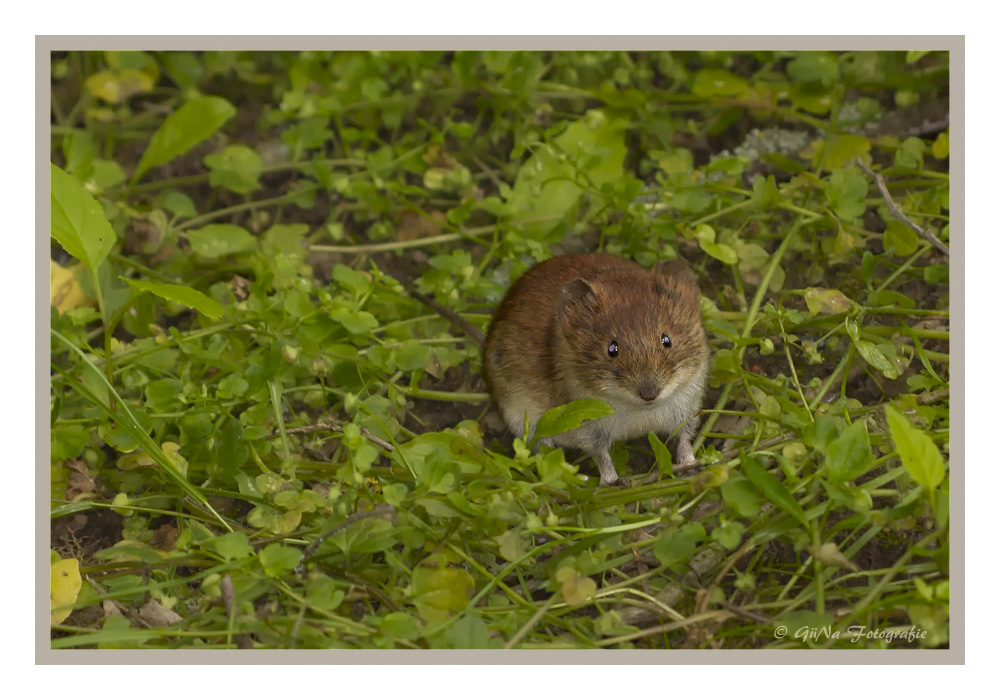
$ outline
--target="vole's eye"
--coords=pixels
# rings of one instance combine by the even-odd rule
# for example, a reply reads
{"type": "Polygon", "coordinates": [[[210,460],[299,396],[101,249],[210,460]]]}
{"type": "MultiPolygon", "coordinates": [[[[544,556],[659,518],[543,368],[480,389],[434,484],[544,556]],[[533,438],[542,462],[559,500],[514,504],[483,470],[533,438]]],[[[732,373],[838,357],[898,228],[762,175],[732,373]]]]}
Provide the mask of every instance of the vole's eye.
{"type": "Polygon", "coordinates": [[[618,345],[616,340],[612,340],[607,347],[608,355],[613,358],[618,355],[618,345]]]}
{"type": "Polygon", "coordinates": [[[668,335],[665,332],[661,337],[661,342],[664,347],[669,348],[672,346],[672,342],[668,335]]]}

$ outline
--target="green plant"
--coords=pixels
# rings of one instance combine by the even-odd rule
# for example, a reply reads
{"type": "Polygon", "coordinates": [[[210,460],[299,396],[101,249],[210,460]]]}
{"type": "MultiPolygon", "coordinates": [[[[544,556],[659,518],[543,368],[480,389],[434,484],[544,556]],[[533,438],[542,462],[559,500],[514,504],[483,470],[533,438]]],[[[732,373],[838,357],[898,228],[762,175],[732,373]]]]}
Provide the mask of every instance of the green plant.
{"type": "MultiPolygon", "coordinates": [[[[413,648],[942,647],[949,640],[948,130],[936,113],[947,113],[948,55],[934,52],[422,53],[75,52],[53,58],[52,195],[54,261],[62,266],[52,312],[52,543],[60,576],[81,573],[54,599],[75,601],[53,614],[52,648],[413,648]],[[600,247],[643,263],[684,256],[698,272],[713,355],[710,392],[696,446],[703,468],[676,470],[660,437],[618,448],[613,457],[629,488],[597,489],[595,469],[578,455],[506,438],[491,427],[477,344],[410,297],[403,281],[482,328],[507,286],[535,262],[569,249],[600,247]],[[125,613],[105,617],[104,601],[125,613]]],[[[599,405],[556,410],[539,424],[540,438],[598,415],[599,405]]]]}

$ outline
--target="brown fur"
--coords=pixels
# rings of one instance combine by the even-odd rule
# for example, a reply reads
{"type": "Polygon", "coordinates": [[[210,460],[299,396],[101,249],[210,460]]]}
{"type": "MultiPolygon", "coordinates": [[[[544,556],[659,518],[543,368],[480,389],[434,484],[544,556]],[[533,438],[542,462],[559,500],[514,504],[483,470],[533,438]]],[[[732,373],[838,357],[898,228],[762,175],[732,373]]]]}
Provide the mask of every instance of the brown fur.
{"type": "MultiPolygon", "coordinates": [[[[699,312],[699,291],[694,273],[682,262],[663,263],[650,270],[618,256],[594,253],[565,255],[538,264],[513,284],[496,310],[487,335],[484,356],[484,376],[499,408],[527,410],[532,426],[542,412],[575,399],[617,397],[628,405],[618,410],[644,410],[643,402],[670,386],[696,384],[699,402],[707,370],[708,347],[699,312]],[[608,345],[614,340],[618,347],[617,357],[608,357],[608,345]],[[672,347],[662,346],[661,334],[668,334],[672,347]]],[[[555,443],[584,447],[593,453],[604,452],[625,428],[606,420],[603,434],[598,425],[574,437],[556,438],[555,443]]],[[[515,420],[505,415],[513,432],[522,433],[515,420]]]]}

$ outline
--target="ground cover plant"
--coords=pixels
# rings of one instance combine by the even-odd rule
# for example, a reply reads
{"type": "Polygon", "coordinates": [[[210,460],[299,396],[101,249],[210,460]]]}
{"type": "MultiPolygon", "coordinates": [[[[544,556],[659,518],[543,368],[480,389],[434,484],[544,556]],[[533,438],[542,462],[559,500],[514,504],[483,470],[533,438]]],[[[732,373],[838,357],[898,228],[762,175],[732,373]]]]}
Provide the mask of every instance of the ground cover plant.
{"type": "MultiPolygon", "coordinates": [[[[948,54],[933,52],[206,52],[61,52],[52,56],[51,512],[52,648],[643,648],[941,648],[949,645],[949,294],[948,54]],[[513,440],[489,404],[478,343],[467,329],[417,300],[422,294],[481,330],[510,283],[535,263],[559,253],[599,249],[650,264],[683,257],[697,273],[712,354],[711,381],[695,446],[700,467],[674,470],[665,435],[618,445],[613,456],[627,487],[599,488],[596,466],[584,455],[513,440]]],[[[596,415],[588,403],[550,414],[543,430],[554,435],[596,415]]]]}

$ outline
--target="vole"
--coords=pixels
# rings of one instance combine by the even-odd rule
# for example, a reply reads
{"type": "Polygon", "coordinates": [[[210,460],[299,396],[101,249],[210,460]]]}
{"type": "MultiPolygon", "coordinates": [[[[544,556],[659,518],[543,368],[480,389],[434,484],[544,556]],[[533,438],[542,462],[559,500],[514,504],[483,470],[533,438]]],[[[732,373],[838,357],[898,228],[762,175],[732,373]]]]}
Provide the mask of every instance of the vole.
{"type": "Polygon", "coordinates": [[[676,457],[680,463],[695,461],[691,444],[697,423],[694,419],[703,399],[709,362],[709,348],[700,315],[700,293],[695,273],[683,262],[664,262],[648,270],[633,261],[601,252],[557,256],[534,266],[511,286],[493,315],[485,341],[483,361],[484,378],[499,410],[512,433],[523,438],[525,414],[532,434],[539,417],[549,409],[582,398],[602,399],[614,409],[613,415],[585,422],[578,428],[547,440],[549,444],[582,449],[595,458],[603,486],[621,483],[610,455],[610,447],[616,442],[647,435],[650,431],[668,435],[681,426],[676,457]]]}
{"type": "Polygon", "coordinates": [[[580,398],[600,398],[612,406],[614,415],[590,421],[575,430],[552,438],[549,444],[580,448],[591,454],[599,466],[602,486],[621,483],[609,454],[612,443],[653,433],[669,434],[684,424],[678,437],[677,462],[694,462],[691,440],[697,427],[694,417],[701,405],[708,370],[709,350],[699,311],[699,292],[696,275],[682,262],[664,262],[649,270],[619,256],[597,253],[556,256],[533,267],[510,287],[493,315],[487,335],[449,309],[408,287],[409,294],[467,332],[483,349],[483,368],[488,389],[511,432],[522,438],[526,413],[531,433],[543,412],[580,398]]]}

